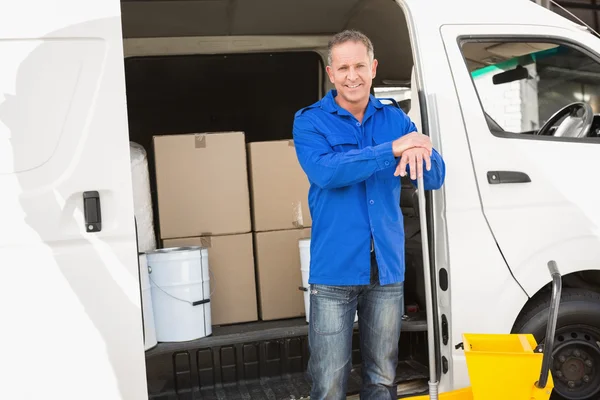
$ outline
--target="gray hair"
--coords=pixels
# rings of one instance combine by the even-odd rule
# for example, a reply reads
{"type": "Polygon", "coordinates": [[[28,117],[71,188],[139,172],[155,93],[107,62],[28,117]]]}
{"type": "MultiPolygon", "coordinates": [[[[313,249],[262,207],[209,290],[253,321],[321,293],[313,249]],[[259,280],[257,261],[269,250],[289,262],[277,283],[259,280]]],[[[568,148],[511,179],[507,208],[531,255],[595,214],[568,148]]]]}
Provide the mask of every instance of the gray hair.
{"type": "Polygon", "coordinates": [[[345,30],[334,35],[330,40],[328,44],[328,65],[332,65],[332,51],[335,46],[342,44],[349,41],[355,42],[359,42],[365,45],[366,49],[371,61],[373,61],[374,57],[374,48],[372,43],[370,39],[364,34],[356,30],[345,30]]]}

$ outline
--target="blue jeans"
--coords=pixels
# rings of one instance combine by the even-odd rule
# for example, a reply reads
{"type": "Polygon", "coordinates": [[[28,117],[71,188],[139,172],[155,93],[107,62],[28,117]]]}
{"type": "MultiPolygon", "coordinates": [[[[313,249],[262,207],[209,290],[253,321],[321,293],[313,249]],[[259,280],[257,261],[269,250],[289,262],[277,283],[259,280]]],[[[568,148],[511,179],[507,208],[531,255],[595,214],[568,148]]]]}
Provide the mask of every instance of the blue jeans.
{"type": "Polygon", "coordinates": [[[401,327],[401,320],[404,310],[404,298],[403,283],[380,286],[377,279],[372,284],[363,286],[345,286],[311,285],[309,329],[309,346],[310,354],[308,372],[312,382],[310,400],[326,400],[345,399],[348,379],[352,364],[352,338],[355,313],[358,308],[359,321],[360,345],[362,359],[362,386],[360,394],[361,400],[376,399],[397,399],[397,388],[394,382],[398,358],[398,344],[401,327]]]}

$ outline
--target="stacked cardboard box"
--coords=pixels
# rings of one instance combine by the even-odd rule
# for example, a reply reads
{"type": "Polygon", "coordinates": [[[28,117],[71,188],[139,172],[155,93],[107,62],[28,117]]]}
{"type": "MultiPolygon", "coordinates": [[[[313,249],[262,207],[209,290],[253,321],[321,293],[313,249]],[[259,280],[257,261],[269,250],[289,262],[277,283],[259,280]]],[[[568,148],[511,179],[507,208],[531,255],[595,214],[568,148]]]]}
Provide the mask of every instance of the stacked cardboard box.
{"type": "Polygon", "coordinates": [[[213,325],[219,325],[253,321],[258,319],[271,320],[305,316],[303,293],[298,288],[302,283],[298,243],[300,239],[310,237],[311,218],[307,202],[309,183],[298,162],[293,144],[290,140],[251,143],[246,146],[244,134],[240,132],[154,136],[154,146],[158,200],[158,217],[163,247],[199,246],[208,248],[211,277],[211,314],[213,325]]]}
{"type": "Polygon", "coordinates": [[[255,248],[260,320],[271,320],[305,316],[303,293],[298,288],[302,283],[298,243],[300,239],[310,237],[311,218],[308,207],[308,195],[309,183],[298,162],[292,140],[257,142],[248,144],[249,167],[252,207],[252,222],[255,248]]]}
{"type": "Polygon", "coordinates": [[[211,277],[211,316],[213,325],[218,325],[254,321],[258,319],[251,224],[245,138],[243,132],[223,132],[224,133],[170,135],[154,137],[154,146],[160,232],[164,247],[201,246],[208,248],[211,277]]]}

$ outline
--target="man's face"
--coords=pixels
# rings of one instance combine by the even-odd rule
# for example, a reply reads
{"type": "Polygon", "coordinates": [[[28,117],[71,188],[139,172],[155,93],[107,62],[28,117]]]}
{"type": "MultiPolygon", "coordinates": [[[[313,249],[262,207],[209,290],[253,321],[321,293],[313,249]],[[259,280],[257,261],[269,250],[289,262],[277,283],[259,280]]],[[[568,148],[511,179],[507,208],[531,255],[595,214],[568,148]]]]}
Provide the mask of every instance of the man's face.
{"type": "Polygon", "coordinates": [[[326,69],[331,82],[335,87],[342,102],[353,104],[364,102],[369,98],[372,81],[376,74],[377,60],[371,60],[368,54],[367,47],[361,42],[350,41],[337,45],[332,50],[332,62],[326,69]]]}

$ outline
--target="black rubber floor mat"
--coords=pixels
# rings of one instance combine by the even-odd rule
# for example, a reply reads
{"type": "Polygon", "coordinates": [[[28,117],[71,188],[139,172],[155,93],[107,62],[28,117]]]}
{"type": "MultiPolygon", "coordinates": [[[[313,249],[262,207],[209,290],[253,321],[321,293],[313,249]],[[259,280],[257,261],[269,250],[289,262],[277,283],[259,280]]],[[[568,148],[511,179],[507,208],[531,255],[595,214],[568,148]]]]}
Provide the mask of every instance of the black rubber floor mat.
{"type": "MultiPolygon", "coordinates": [[[[272,324],[267,323],[221,328],[215,335],[195,341],[180,343],[161,343],[155,348],[146,352],[146,369],[148,384],[149,399],[156,400],[185,399],[216,399],[220,400],[239,399],[249,400],[260,399],[297,399],[309,397],[310,387],[306,374],[309,355],[305,321],[282,321],[272,324]]],[[[424,315],[416,314],[405,320],[405,327],[399,345],[399,364],[397,374],[397,383],[427,378],[428,373],[423,364],[427,362],[427,345],[426,329],[422,330],[424,315]]],[[[348,395],[357,394],[361,385],[360,373],[361,357],[358,328],[353,332],[352,349],[352,361],[354,369],[349,380],[348,395]]]]}
{"type": "MultiPolygon", "coordinates": [[[[296,400],[309,398],[310,392],[310,383],[305,373],[297,373],[279,377],[265,378],[243,382],[220,385],[215,385],[215,387],[194,392],[181,392],[177,394],[165,394],[149,397],[153,400],[296,400]]],[[[427,378],[427,369],[422,365],[411,361],[399,362],[396,382],[419,381],[427,378]]],[[[353,369],[349,378],[347,396],[359,394],[361,382],[361,372],[359,367],[353,369]]]]}

